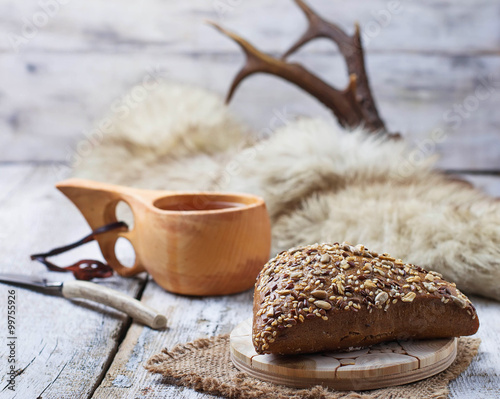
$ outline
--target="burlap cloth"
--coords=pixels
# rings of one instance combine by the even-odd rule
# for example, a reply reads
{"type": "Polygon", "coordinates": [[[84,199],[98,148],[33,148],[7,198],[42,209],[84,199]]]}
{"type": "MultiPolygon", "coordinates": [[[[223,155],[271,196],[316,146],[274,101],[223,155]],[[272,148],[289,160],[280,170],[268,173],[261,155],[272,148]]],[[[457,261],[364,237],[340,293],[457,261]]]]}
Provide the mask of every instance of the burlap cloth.
{"type": "Polygon", "coordinates": [[[393,399],[432,398],[446,398],[448,394],[448,383],[460,375],[469,365],[471,361],[478,351],[480,340],[476,338],[462,337],[459,340],[457,357],[450,367],[437,375],[421,381],[405,385],[363,392],[347,391],[335,391],[319,386],[307,389],[296,389],[264,382],[248,376],[236,369],[230,360],[229,341],[229,335],[223,335],[212,338],[197,340],[193,342],[179,345],[170,350],[165,349],[159,354],[153,356],[146,364],[146,369],[154,373],[163,374],[165,383],[185,386],[205,393],[229,398],[248,399],[258,398],[297,399],[301,398],[308,399],[368,399],[389,398],[393,399]]]}

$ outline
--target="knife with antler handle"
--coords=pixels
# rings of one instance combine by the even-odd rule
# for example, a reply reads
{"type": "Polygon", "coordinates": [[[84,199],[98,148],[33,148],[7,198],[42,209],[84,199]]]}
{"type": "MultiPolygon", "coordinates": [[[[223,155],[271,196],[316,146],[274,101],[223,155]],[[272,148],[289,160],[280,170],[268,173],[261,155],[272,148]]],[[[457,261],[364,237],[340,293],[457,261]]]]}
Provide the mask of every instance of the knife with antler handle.
{"type": "Polygon", "coordinates": [[[91,300],[114,308],[127,314],[134,319],[154,329],[160,329],[166,327],[166,317],[155,310],[141,303],[140,301],[120,292],[97,284],[86,281],[75,280],[63,282],[53,282],[33,276],[13,274],[4,274],[0,273],[0,282],[26,287],[49,294],[61,295],[68,299],[78,298],[91,300]]]}

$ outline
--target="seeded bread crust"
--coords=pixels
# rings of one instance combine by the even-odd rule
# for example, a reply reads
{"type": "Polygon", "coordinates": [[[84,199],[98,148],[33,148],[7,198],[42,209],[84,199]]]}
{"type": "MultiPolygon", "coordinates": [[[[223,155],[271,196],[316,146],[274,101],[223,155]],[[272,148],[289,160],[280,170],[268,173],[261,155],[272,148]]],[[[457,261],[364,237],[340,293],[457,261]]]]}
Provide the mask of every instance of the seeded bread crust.
{"type": "Polygon", "coordinates": [[[426,339],[451,337],[474,334],[479,326],[477,314],[469,299],[456,288],[455,284],[445,281],[439,273],[425,270],[412,264],[408,264],[385,253],[380,255],[360,245],[336,244],[316,244],[282,252],[266,264],[260,273],[255,286],[254,299],[252,340],[257,353],[294,354],[346,349],[366,346],[397,339],[426,339]]]}

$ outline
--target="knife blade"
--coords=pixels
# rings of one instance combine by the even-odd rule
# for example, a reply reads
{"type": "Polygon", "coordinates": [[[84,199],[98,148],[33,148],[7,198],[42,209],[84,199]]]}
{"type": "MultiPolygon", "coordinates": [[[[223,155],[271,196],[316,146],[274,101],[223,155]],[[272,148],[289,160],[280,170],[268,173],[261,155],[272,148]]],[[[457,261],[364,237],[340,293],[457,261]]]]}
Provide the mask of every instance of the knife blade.
{"type": "Polygon", "coordinates": [[[155,310],[143,304],[138,300],[120,292],[97,284],[86,281],[74,280],[63,282],[52,281],[34,276],[15,274],[10,274],[0,273],[0,282],[25,287],[48,294],[56,295],[60,295],[68,299],[79,298],[86,299],[112,307],[127,314],[134,319],[154,329],[160,329],[166,327],[166,317],[155,310]]]}

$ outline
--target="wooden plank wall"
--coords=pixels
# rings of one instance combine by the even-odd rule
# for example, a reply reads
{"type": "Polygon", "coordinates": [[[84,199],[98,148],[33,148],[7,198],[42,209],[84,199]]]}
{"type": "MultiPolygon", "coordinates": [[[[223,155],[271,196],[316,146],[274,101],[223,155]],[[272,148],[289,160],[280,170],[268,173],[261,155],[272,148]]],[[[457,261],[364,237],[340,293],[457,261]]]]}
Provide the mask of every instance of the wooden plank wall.
{"type": "MultiPolygon", "coordinates": [[[[203,20],[212,19],[250,39],[257,47],[274,54],[280,54],[300,35],[306,24],[303,16],[291,0],[213,0],[152,0],[141,2],[127,0],[87,1],[52,0],[45,2],[21,2],[7,1],[0,3],[0,23],[4,32],[0,39],[0,162],[68,161],[75,144],[97,119],[110,111],[110,106],[151,71],[172,80],[190,82],[223,94],[244,59],[236,45],[205,24],[203,20]]],[[[500,46],[500,0],[452,0],[400,1],[374,0],[328,1],[310,0],[310,4],[326,16],[352,32],[354,20],[360,22],[367,51],[367,61],[373,87],[381,112],[389,127],[425,148],[426,139],[434,128],[446,129],[446,139],[436,145],[442,156],[440,166],[445,169],[467,171],[496,171],[500,170],[500,46]]],[[[266,127],[276,109],[291,114],[331,117],[329,113],[313,99],[285,82],[269,76],[257,76],[242,85],[230,107],[256,130],[266,127]]],[[[306,47],[294,58],[340,88],[346,81],[345,68],[336,48],[326,40],[321,40],[306,47]]]]}

